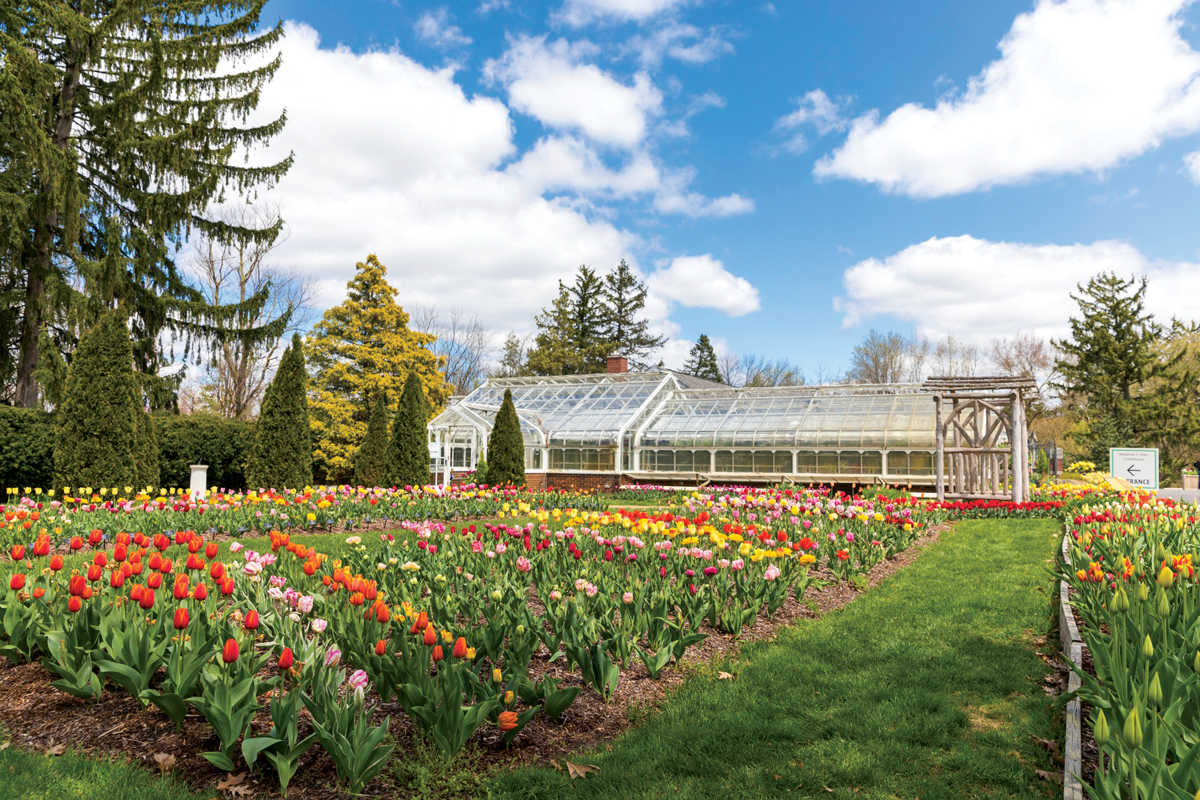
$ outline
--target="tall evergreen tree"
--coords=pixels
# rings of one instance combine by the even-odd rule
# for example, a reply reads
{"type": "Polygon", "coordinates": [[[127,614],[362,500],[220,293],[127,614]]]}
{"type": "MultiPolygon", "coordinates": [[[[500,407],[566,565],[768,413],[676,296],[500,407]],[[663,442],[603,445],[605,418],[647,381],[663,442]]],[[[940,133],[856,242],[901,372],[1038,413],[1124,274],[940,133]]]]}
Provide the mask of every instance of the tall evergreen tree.
{"type": "MultiPolygon", "coordinates": [[[[615,269],[604,277],[604,289],[605,309],[600,338],[607,343],[606,355],[623,355],[637,368],[644,368],[648,357],[666,342],[667,337],[652,335],[649,330],[649,321],[641,316],[646,305],[647,290],[623,258],[615,269]]],[[[712,360],[715,365],[715,353],[712,360]]]]}
{"type": "MultiPolygon", "coordinates": [[[[37,371],[44,341],[69,350],[78,330],[116,301],[126,309],[134,336],[133,359],[141,373],[154,377],[161,362],[160,332],[183,333],[186,348],[198,338],[221,340],[222,322],[266,301],[265,291],[240,306],[213,307],[179,274],[174,261],[175,244],[196,227],[220,239],[268,239],[277,236],[278,224],[262,229],[233,227],[205,215],[210,205],[227,197],[248,194],[279,179],[290,166],[291,158],[264,167],[234,164],[235,157],[265,143],[282,129],[284,116],[262,124],[246,124],[280,62],[270,54],[282,34],[282,24],[261,32],[258,23],[265,1],[133,3],[99,0],[86,3],[19,3],[0,6],[0,234],[0,265],[11,271],[0,284],[15,299],[21,315],[0,316],[0,340],[16,339],[18,355],[5,379],[15,382],[15,403],[30,408],[39,402],[37,371]]],[[[146,382],[156,406],[168,404],[172,381],[146,382]]],[[[274,329],[240,331],[246,339],[280,335],[274,329]]]]}
{"type": "Polygon", "coordinates": [[[378,390],[373,403],[366,433],[355,459],[354,483],[358,486],[367,487],[375,487],[384,485],[387,464],[386,462],[390,441],[388,411],[384,393],[378,390]]]}
{"type": "Polygon", "coordinates": [[[496,415],[488,440],[487,461],[487,481],[491,486],[523,486],[525,482],[524,451],[524,442],[511,390],[506,389],[502,404],[496,415]]]}
{"type": "Polygon", "coordinates": [[[535,319],[538,331],[534,339],[534,345],[527,355],[526,368],[531,375],[561,375],[578,374],[580,365],[575,346],[576,340],[570,290],[559,280],[558,293],[551,307],[542,311],[535,319]]]}
{"type": "Polygon", "coordinates": [[[607,304],[604,281],[596,272],[586,265],[580,265],[577,270],[574,284],[569,289],[571,300],[571,330],[575,361],[574,372],[581,374],[603,372],[612,343],[607,340],[605,326],[611,314],[607,304]]]}
{"type": "Polygon", "coordinates": [[[95,327],[82,336],[69,370],[62,405],[57,409],[54,456],[56,484],[61,487],[131,487],[139,482],[136,467],[137,440],[138,386],[132,367],[132,347],[125,314],[115,309],[104,315],[95,327]]]}
{"type": "Polygon", "coordinates": [[[702,333],[691,350],[687,361],[683,367],[683,372],[690,375],[719,383],[723,382],[717,357],[709,337],[702,333]]]}
{"type": "Polygon", "coordinates": [[[312,484],[312,444],[307,395],[307,378],[302,342],[299,334],[294,334],[291,345],[282,356],[278,370],[264,397],[260,415],[255,426],[255,439],[248,461],[246,473],[247,483],[253,488],[299,489],[312,484]]]}
{"type": "Polygon", "coordinates": [[[399,487],[410,486],[417,487],[426,485],[430,479],[430,464],[426,408],[421,379],[412,371],[406,380],[392,427],[392,434],[386,457],[386,484],[399,487]]]}
{"type": "Polygon", "coordinates": [[[135,481],[134,486],[138,489],[160,487],[160,452],[157,437],[156,427],[151,416],[142,406],[140,388],[135,395],[136,406],[133,410],[135,417],[135,481]]]}
{"type": "Polygon", "coordinates": [[[373,254],[363,262],[357,264],[354,277],[348,284],[346,301],[326,311],[307,340],[314,374],[312,410],[315,427],[315,469],[323,480],[341,482],[353,479],[353,455],[366,434],[370,416],[360,398],[380,391],[390,398],[400,398],[402,385],[415,373],[431,410],[440,410],[451,392],[443,377],[444,360],[429,350],[436,337],[410,329],[408,313],[396,302],[397,291],[387,280],[387,270],[373,254]]]}

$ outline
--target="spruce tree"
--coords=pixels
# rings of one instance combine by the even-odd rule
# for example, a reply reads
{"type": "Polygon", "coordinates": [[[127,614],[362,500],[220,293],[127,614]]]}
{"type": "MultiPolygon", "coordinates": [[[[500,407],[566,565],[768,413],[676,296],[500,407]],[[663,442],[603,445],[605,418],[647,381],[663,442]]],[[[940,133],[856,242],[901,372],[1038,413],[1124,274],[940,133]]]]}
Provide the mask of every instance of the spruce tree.
{"type": "Polygon", "coordinates": [[[684,365],[682,371],[690,375],[719,383],[723,382],[715,350],[706,334],[701,334],[691,350],[687,361],[684,365]]]}
{"type": "Polygon", "coordinates": [[[428,443],[426,405],[420,377],[413,371],[406,379],[392,428],[392,435],[387,454],[386,484],[401,487],[407,486],[418,487],[426,485],[430,479],[430,461],[428,443]]]}
{"type": "Polygon", "coordinates": [[[149,488],[153,489],[160,487],[160,453],[154,421],[151,416],[142,406],[140,389],[135,398],[138,402],[133,411],[135,418],[135,488],[139,490],[149,488]]]}
{"type": "Polygon", "coordinates": [[[551,307],[542,311],[534,320],[538,330],[534,340],[534,345],[527,355],[526,368],[530,375],[561,375],[578,374],[580,365],[575,344],[576,340],[570,290],[559,280],[557,295],[551,307]]]}
{"type": "MultiPolygon", "coordinates": [[[[197,227],[220,239],[274,239],[279,224],[260,229],[227,225],[208,214],[211,207],[272,184],[288,170],[291,160],[249,167],[239,160],[282,130],[285,117],[250,122],[262,92],[281,62],[272,52],[283,33],[282,23],[260,31],[259,20],[266,1],[129,3],[116,0],[95,0],[85,3],[0,3],[0,184],[0,266],[10,273],[0,281],[20,319],[0,315],[0,336],[16,342],[17,359],[0,379],[13,382],[16,404],[31,408],[39,402],[37,375],[41,346],[49,340],[67,352],[75,343],[74,320],[97,320],[107,305],[118,301],[126,310],[134,337],[133,358],[139,371],[154,377],[161,362],[161,332],[183,333],[185,346],[222,337],[222,322],[266,302],[265,291],[239,307],[209,305],[175,266],[175,245],[197,227]],[[46,327],[57,328],[50,339],[41,336],[46,327]]],[[[146,384],[157,408],[170,388],[162,381],[146,384]]],[[[282,329],[241,332],[247,339],[279,335],[282,329]]]]}
{"type": "Polygon", "coordinates": [[[524,442],[511,390],[506,389],[502,404],[496,415],[488,440],[487,461],[487,482],[493,486],[523,486],[525,482],[524,453],[524,442]]]}
{"type": "Polygon", "coordinates": [[[294,334],[291,346],[285,351],[275,376],[265,395],[260,414],[255,426],[255,438],[246,469],[247,483],[253,488],[300,489],[312,483],[312,449],[307,397],[307,380],[302,343],[299,334],[294,334]]]}
{"type": "Polygon", "coordinates": [[[137,382],[132,367],[132,347],[125,314],[117,309],[103,315],[96,326],[82,336],[68,372],[62,405],[57,409],[54,457],[57,486],[70,489],[132,486],[138,482],[136,469],[138,393],[137,382]]]}
{"type": "MultiPolygon", "coordinates": [[[[629,359],[630,363],[639,368],[643,368],[648,357],[666,342],[667,336],[655,336],[649,332],[649,321],[641,316],[646,305],[647,291],[644,283],[640,282],[623,258],[615,269],[604,277],[603,293],[605,302],[604,317],[601,328],[601,337],[607,344],[607,355],[622,355],[629,359]]],[[[715,365],[715,353],[712,360],[715,365]]]]}
{"type": "Polygon", "coordinates": [[[390,441],[388,411],[384,394],[381,390],[375,393],[375,400],[372,406],[366,434],[356,456],[355,465],[354,482],[357,486],[368,487],[378,487],[384,484],[386,461],[390,441]]]}

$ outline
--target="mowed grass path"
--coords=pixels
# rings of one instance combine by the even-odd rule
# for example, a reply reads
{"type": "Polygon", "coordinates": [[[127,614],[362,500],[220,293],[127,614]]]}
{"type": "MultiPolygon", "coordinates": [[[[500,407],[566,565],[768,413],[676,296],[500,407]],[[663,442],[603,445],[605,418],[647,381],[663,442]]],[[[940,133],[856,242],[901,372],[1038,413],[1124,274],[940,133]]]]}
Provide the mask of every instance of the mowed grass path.
{"type": "Polygon", "coordinates": [[[912,564],[847,607],[818,621],[801,622],[771,642],[746,647],[737,664],[715,665],[667,700],[661,713],[608,749],[579,755],[574,762],[594,764],[602,770],[574,783],[563,772],[531,768],[499,778],[491,796],[505,798],[984,798],[1061,796],[1061,785],[1039,781],[1034,771],[1059,769],[1030,736],[1054,738],[1054,717],[1040,682],[1046,671],[1031,640],[1050,626],[1051,559],[1058,526],[1050,521],[967,521],[942,534],[942,539],[912,564]],[[716,668],[734,673],[734,680],[719,680],[716,668]]]}

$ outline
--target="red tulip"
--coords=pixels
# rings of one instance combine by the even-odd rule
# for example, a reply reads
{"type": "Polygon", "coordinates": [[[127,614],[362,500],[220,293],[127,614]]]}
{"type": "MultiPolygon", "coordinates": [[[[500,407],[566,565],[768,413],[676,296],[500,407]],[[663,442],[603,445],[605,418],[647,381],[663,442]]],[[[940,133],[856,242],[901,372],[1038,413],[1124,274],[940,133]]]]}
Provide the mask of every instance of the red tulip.
{"type": "Polygon", "coordinates": [[[43,597],[45,593],[45,589],[42,587],[37,587],[33,589],[32,595],[34,599],[39,599],[43,597]]]}
{"type": "Polygon", "coordinates": [[[158,570],[161,566],[163,560],[161,555],[158,553],[152,553],[147,563],[151,570],[158,570]]]}
{"type": "Polygon", "coordinates": [[[107,565],[107,555],[102,551],[98,551],[94,554],[93,563],[103,568],[107,565]]]}
{"type": "Polygon", "coordinates": [[[224,663],[229,664],[237,661],[239,654],[239,647],[238,643],[235,639],[231,638],[226,641],[223,649],[222,656],[224,663]]]}
{"type": "Polygon", "coordinates": [[[155,596],[154,591],[148,587],[142,593],[139,603],[140,607],[144,610],[148,610],[153,607],[155,596]]]}
{"type": "Polygon", "coordinates": [[[388,608],[385,603],[377,603],[375,606],[375,621],[382,624],[388,623],[390,616],[388,608]]]}
{"type": "Polygon", "coordinates": [[[94,546],[100,543],[103,538],[103,532],[98,529],[93,529],[89,535],[89,544],[94,546]]]}
{"type": "Polygon", "coordinates": [[[164,575],[171,572],[173,568],[173,564],[172,560],[164,558],[161,563],[159,569],[164,575]]]}
{"type": "Polygon", "coordinates": [[[24,558],[25,556],[26,549],[24,545],[14,545],[11,550],[11,557],[13,561],[18,561],[24,558]]]}
{"type": "Polygon", "coordinates": [[[114,560],[119,563],[125,561],[127,557],[127,546],[124,544],[118,544],[114,547],[113,554],[114,560]]]}
{"type": "Polygon", "coordinates": [[[386,654],[387,645],[385,640],[381,639],[377,643],[375,649],[376,655],[381,657],[386,654]]]}
{"type": "Polygon", "coordinates": [[[259,624],[259,614],[256,610],[252,609],[246,613],[243,624],[247,630],[254,630],[258,628],[259,624]]]}
{"type": "Polygon", "coordinates": [[[93,564],[88,566],[87,573],[87,579],[90,581],[97,581],[102,577],[103,571],[99,565],[93,564]]]}
{"type": "Polygon", "coordinates": [[[215,558],[219,550],[219,545],[215,542],[211,542],[206,545],[205,552],[206,557],[210,559],[215,558]]]}
{"type": "Polygon", "coordinates": [[[453,657],[457,659],[461,659],[466,657],[468,648],[464,637],[459,636],[456,641],[452,653],[453,657]]]}
{"type": "Polygon", "coordinates": [[[214,581],[218,581],[222,579],[224,575],[224,565],[219,562],[214,562],[210,568],[210,576],[214,581]]]}
{"type": "Polygon", "coordinates": [[[131,590],[130,595],[130,599],[135,602],[140,601],[140,600],[145,589],[142,585],[136,583],[131,590]]]}
{"type": "Polygon", "coordinates": [[[435,662],[440,662],[443,658],[443,651],[441,645],[438,645],[434,647],[432,654],[432,660],[435,662]]]}
{"type": "Polygon", "coordinates": [[[278,666],[280,670],[287,670],[291,668],[294,662],[294,657],[291,648],[285,647],[278,659],[278,666]]]}
{"type": "Polygon", "coordinates": [[[64,565],[64,561],[62,556],[56,555],[51,558],[50,563],[50,568],[54,571],[58,571],[62,569],[64,565]]]}
{"type": "Polygon", "coordinates": [[[198,600],[202,601],[206,599],[207,595],[207,586],[203,583],[198,583],[193,591],[193,597],[198,600]]]}
{"type": "Polygon", "coordinates": [[[82,600],[76,596],[72,596],[68,601],[68,610],[72,613],[78,613],[82,607],[82,600]]]}
{"type": "Polygon", "coordinates": [[[188,611],[185,607],[180,607],[175,610],[174,617],[174,627],[178,630],[182,630],[188,627],[189,623],[189,616],[188,611]]]}
{"type": "Polygon", "coordinates": [[[428,647],[436,645],[437,639],[436,632],[431,624],[426,626],[424,633],[423,644],[428,647]]]}
{"type": "Polygon", "coordinates": [[[157,589],[161,587],[163,580],[161,573],[152,573],[147,580],[147,584],[150,589],[157,589]]]}
{"type": "Polygon", "coordinates": [[[113,588],[120,588],[124,583],[126,576],[122,570],[115,570],[111,573],[110,580],[110,586],[113,588]]]}
{"type": "Polygon", "coordinates": [[[10,590],[19,591],[24,588],[26,577],[24,573],[15,573],[10,580],[10,590]]]}
{"type": "Polygon", "coordinates": [[[176,600],[182,600],[188,598],[188,579],[186,575],[180,575],[175,582],[173,590],[173,595],[176,600]]]}
{"type": "Polygon", "coordinates": [[[82,594],[85,587],[85,578],[80,575],[73,575],[69,581],[69,593],[74,596],[78,596],[82,594]]]}
{"type": "Polygon", "coordinates": [[[235,586],[234,582],[232,578],[226,578],[221,585],[221,594],[227,596],[233,593],[235,586]]]}
{"type": "Polygon", "coordinates": [[[83,542],[81,537],[75,536],[70,539],[70,548],[73,550],[80,550],[83,546],[83,542]]]}
{"type": "Polygon", "coordinates": [[[414,635],[423,630],[428,624],[427,612],[423,611],[419,613],[419,614],[410,631],[410,635],[414,635]]]}
{"type": "Polygon", "coordinates": [[[39,557],[43,557],[49,554],[50,547],[50,543],[47,536],[39,536],[34,545],[34,554],[39,557]]]}

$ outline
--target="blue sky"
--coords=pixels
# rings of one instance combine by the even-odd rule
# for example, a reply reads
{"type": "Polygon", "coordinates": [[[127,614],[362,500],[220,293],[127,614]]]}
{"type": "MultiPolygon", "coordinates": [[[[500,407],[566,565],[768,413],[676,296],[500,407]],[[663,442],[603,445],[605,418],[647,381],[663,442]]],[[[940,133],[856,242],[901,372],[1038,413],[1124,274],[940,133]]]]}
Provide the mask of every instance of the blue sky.
{"type": "Polygon", "coordinates": [[[1152,308],[1161,315],[1195,316],[1187,299],[1200,291],[1196,215],[1200,176],[1200,67],[1195,8],[1183,0],[769,3],[704,0],[597,0],[430,2],[411,0],[325,3],[271,0],[263,21],[287,20],[283,70],[263,99],[263,112],[286,106],[291,121],[272,151],[295,151],[298,165],[274,194],[292,228],[279,257],[317,280],[322,306],[339,302],[355,262],[376,251],[406,304],[459,305],[498,332],[531,330],[532,316],[581,262],[605,269],[626,256],[649,281],[654,323],[673,340],[664,354],[676,366],[702,331],[732,350],[793,359],[809,372],[845,366],[851,348],[871,327],[986,340],[1019,332],[1060,335],[1072,305],[1066,293],[1100,269],[1150,276],[1152,308]]]}

